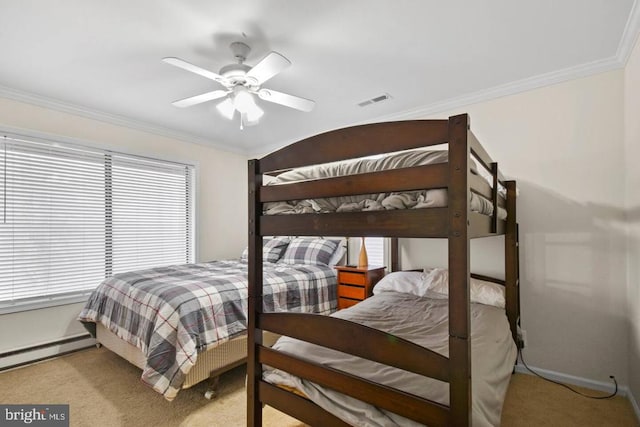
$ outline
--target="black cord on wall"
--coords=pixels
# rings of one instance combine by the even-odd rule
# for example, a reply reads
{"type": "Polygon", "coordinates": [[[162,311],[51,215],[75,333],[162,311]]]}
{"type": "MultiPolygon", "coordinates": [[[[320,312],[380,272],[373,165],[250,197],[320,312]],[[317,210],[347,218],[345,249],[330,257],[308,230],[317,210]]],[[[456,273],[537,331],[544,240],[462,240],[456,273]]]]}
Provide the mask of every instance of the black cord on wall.
{"type": "Polygon", "coordinates": [[[577,394],[586,398],[595,399],[608,399],[612,398],[617,395],[618,391],[618,384],[614,376],[612,374],[610,377],[613,381],[615,385],[615,389],[613,393],[607,395],[601,396],[595,396],[586,394],[568,385],[561,382],[550,379],[543,376],[531,369],[526,363],[523,357],[522,348],[519,344],[518,351],[519,357],[526,369],[534,375],[542,379],[552,383],[556,384],[565,388],[577,394]]]}

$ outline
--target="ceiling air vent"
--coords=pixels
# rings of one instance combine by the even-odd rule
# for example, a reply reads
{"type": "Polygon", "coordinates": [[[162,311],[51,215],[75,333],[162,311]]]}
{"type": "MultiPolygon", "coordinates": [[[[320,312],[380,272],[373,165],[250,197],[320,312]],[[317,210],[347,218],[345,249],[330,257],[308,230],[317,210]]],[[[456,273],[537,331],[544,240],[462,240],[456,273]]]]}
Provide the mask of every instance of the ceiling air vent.
{"type": "Polygon", "coordinates": [[[357,104],[358,106],[363,107],[376,103],[377,103],[390,99],[391,97],[389,94],[385,93],[368,100],[366,100],[357,104]]]}

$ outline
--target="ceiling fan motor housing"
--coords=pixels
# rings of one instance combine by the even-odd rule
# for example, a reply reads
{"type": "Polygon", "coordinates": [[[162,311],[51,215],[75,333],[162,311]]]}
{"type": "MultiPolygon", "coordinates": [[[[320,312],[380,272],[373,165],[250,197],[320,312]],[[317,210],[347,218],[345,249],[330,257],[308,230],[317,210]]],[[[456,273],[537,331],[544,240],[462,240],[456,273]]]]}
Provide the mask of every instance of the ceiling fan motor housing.
{"type": "Polygon", "coordinates": [[[254,79],[250,77],[247,77],[247,73],[252,67],[242,63],[232,64],[224,66],[220,69],[219,74],[226,78],[235,85],[241,84],[246,85],[257,85],[258,82],[254,79]]]}
{"type": "Polygon", "coordinates": [[[236,59],[241,63],[243,63],[251,50],[251,48],[246,44],[239,41],[230,43],[230,48],[236,59]]]}

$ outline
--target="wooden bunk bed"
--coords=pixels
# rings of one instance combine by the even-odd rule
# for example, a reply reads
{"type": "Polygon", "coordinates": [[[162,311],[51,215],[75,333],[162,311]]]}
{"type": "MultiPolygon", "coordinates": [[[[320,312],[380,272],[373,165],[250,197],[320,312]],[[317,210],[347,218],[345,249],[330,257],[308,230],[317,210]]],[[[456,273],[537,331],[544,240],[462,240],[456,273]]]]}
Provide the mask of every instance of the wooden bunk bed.
{"type": "MultiPolygon", "coordinates": [[[[470,239],[504,234],[505,280],[482,278],[504,285],[506,315],[513,340],[517,343],[517,326],[519,319],[519,303],[518,232],[516,220],[516,183],[503,178],[494,162],[470,130],[468,116],[463,114],[444,120],[421,120],[370,124],[332,131],[302,140],[258,160],[249,160],[249,304],[247,385],[248,405],[247,426],[262,426],[262,405],[267,404],[311,425],[343,426],[348,424],[306,398],[268,383],[263,378],[263,365],[279,369],[426,425],[471,426],[471,392],[470,239]],[[396,250],[398,243],[397,238],[440,238],[448,240],[449,297],[448,302],[448,357],[380,331],[334,317],[291,313],[270,313],[262,311],[262,238],[269,235],[326,235],[391,237],[396,250]],[[262,331],[270,331],[449,383],[449,406],[444,405],[299,358],[266,347],[262,341],[262,331]],[[264,215],[264,205],[276,201],[295,200],[436,188],[447,189],[447,207],[416,209],[289,215],[264,215]],[[273,186],[263,185],[263,175],[276,175],[289,169],[433,146],[447,143],[448,161],[442,163],[273,186]],[[470,211],[471,192],[481,195],[493,205],[493,216],[470,211]],[[490,172],[492,184],[471,172],[472,157],[490,172]],[[499,206],[507,211],[506,220],[497,219],[499,206]],[[504,196],[499,190],[500,186],[507,190],[504,196]]],[[[393,260],[392,271],[398,268],[397,254],[393,260]]]]}

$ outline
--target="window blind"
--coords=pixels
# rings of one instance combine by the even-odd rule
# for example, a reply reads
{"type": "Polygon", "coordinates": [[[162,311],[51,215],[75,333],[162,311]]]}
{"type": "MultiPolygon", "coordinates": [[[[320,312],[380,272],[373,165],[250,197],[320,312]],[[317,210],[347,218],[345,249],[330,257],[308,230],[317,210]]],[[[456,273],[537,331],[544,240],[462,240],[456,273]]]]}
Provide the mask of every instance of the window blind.
{"type": "Polygon", "coordinates": [[[30,302],[82,295],[93,289],[105,278],[122,271],[193,261],[192,193],[193,166],[80,147],[41,141],[30,141],[6,137],[0,141],[0,308],[30,302]]]}
{"type": "Polygon", "coordinates": [[[365,237],[365,245],[367,252],[367,256],[369,265],[380,266],[385,266],[385,255],[384,246],[385,238],[379,237],[365,237]]]}

